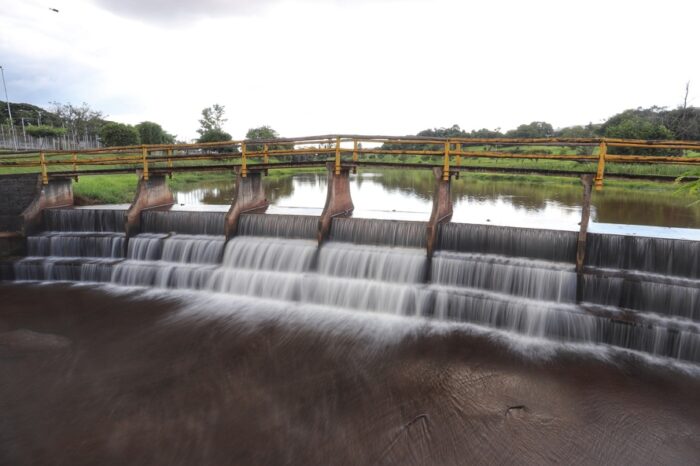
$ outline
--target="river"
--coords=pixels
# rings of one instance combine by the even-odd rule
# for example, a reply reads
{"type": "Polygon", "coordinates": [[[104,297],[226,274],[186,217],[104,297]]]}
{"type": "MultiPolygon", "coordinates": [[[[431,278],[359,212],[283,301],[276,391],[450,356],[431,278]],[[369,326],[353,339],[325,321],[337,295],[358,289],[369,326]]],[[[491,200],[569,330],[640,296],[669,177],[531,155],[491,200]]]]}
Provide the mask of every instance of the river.
{"type": "MultiPolygon", "coordinates": [[[[457,222],[577,230],[581,212],[582,188],[578,182],[521,180],[500,176],[472,176],[463,174],[460,179],[453,179],[451,187],[454,205],[453,221],[457,222]]],[[[426,221],[430,216],[434,182],[432,173],[424,171],[375,170],[351,175],[351,191],[355,208],[354,217],[426,221]]],[[[606,188],[593,193],[590,231],[596,231],[597,224],[623,224],[700,229],[700,203],[672,190],[606,188]]],[[[270,177],[264,180],[268,199],[272,205],[268,213],[319,214],[324,204],[327,186],[326,175],[321,172],[270,177]]],[[[230,205],[233,197],[234,181],[227,182],[203,183],[195,188],[176,192],[177,203],[184,209],[215,209],[230,205]]]]}

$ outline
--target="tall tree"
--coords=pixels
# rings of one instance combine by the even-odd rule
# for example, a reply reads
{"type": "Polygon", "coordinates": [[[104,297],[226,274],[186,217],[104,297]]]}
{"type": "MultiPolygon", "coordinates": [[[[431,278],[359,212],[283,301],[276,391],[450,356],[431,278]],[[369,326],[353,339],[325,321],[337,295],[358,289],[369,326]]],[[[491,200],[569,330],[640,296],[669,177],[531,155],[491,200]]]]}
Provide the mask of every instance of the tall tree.
{"type": "Polygon", "coordinates": [[[676,109],[664,112],[662,117],[665,125],[673,132],[676,139],[689,140],[700,140],[700,108],[688,105],[688,99],[690,82],[687,82],[685,88],[683,99],[681,103],[676,109]]]}
{"type": "Polygon", "coordinates": [[[148,121],[144,121],[135,126],[140,136],[141,144],[169,144],[174,143],[175,137],[163,130],[163,129],[159,124],[148,121]]]}
{"type": "MultiPolygon", "coordinates": [[[[245,140],[267,140],[279,138],[279,134],[273,129],[269,126],[265,125],[260,127],[254,128],[250,128],[247,132],[245,136],[245,140]]],[[[263,145],[259,144],[248,144],[247,149],[251,151],[259,151],[263,150],[263,145]]],[[[275,149],[276,147],[272,148],[269,149],[275,149]]]]}
{"type": "Polygon", "coordinates": [[[220,129],[213,129],[203,133],[197,141],[201,143],[212,142],[218,142],[229,141],[233,138],[230,134],[220,129]]]}
{"type": "Polygon", "coordinates": [[[201,127],[197,131],[201,136],[208,132],[214,130],[222,130],[222,126],[227,120],[224,116],[226,107],[215,103],[213,106],[202,109],[202,117],[199,121],[201,127]]]}

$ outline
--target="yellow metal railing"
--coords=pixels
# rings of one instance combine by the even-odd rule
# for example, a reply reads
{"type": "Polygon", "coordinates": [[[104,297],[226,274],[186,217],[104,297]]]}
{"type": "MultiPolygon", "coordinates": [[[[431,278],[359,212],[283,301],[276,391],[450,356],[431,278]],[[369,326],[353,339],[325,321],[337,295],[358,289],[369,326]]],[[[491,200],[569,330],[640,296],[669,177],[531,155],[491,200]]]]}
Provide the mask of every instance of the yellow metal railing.
{"type": "Polygon", "coordinates": [[[463,163],[468,158],[505,159],[559,160],[596,163],[595,185],[598,190],[602,188],[607,163],[644,164],[672,164],[700,167],[700,157],[678,155],[680,150],[700,153],[700,141],[654,141],[601,138],[557,138],[515,139],[503,138],[485,139],[341,135],[325,135],[299,138],[282,138],[266,140],[246,140],[189,144],[168,144],[116,147],[79,151],[42,151],[38,153],[8,153],[0,155],[0,170],[11,168],[37,169],[46,184],[50,176],[111,173],[117,171],[140,169],[144,179],[148,179],[153,168],[171,173],[177,168],[195,171],[207,160],[219,164],[230,162],[240,166],[240,175],[246,177],[251,167],[273,168],[277,165],[292,166],[305,157],[312,161],[332,159],[335,174],[340,174],[343,164],[361,163],[361,156],[378,155],[394,156],[394,165],[410,164],[412,168],[421,165],[442,167],[443,179],[448,180],[452,173],[467,168],[463,163]],[[411,162],[405,160],[405,156],[424,156],[435,159],[441,158],[441,163],[411,162]],[[610,148],[625,148],[629,151],[644,150],[651,155],[610,154],[610,148]],[[532,153],[515,153],[507,149],[513,147],[534,147],[532,153]],[[556,146],[559,153],[549,153],[541,147],[556,146]],[[585,153],[568,152],[564,149],[576,149],[586,147],[585,153]],[[292,162],[279,161],[287,156],[295,156],[292,162]],[[59,170],[64,166],[70,166],[71,171],[59,170]]]}

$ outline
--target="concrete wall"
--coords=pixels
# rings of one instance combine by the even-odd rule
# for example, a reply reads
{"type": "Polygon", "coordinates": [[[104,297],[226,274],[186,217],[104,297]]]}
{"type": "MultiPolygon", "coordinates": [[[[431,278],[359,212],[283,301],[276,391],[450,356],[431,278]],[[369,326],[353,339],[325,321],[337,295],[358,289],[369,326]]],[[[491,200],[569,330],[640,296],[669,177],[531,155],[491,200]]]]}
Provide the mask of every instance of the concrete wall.
{"type": "Polygon", "coordinates": [[[351,214],[354,209],[350,191],[349,176],[351,168],[347,167],[342,167],[339,174],[335,173],[334,163],[327,163],[328,179],[328,184],[326,201],[323,211],[319,220],[318,235],[317,235],[319,244],[326,240],[330,232],[332,219],[336,217],[347,216],[351,214]]]}
{"type": "Polygon", "coordinates": [[[431,216],[428,222],[426,233],[427,256],[431,258],[437,244],[439,227],[442,224],[450,221],[453,213],[453,207],[451,199],[451,183],[450,178],[443,180],[443,170],[440,168],[433,168],[433,172],[436,182],[434,192],[431,216]]]}
{"type": "Polygon", "coordinates": [[[241,214],[246,213],[264,213],[269,205],[265,195],[262,179],[263,172],[259,171],[249,170],[244,178],[241,174],[241,168],[236,168],[236,182],[233,203],[226,216],[225,223],[225,230],[226,238],[229,239],[238,234],[238,225],[241,214]]]}
{"type": "Polygon", "coordinates": [[[141,232],[141,211],[163,207],[171,207],[174,203],[174,197],[167,184],[166,175],[157,175],[151,174],[148,180],[144,180],[142,176],[139,177],[137,189],[133,202],[127,212],[125,228],[127,236],[132,236],[141,232]]]}
{"type": "Polygon", "coordinates": [[[17,175],[0,175],[0,256],[17,255],[24,253],[26,236],[40,230],[42,221],[42,210],[49,208],[73,206],[72,179],[66,179],[50,180],[46,186],[42,184],[40,176],[36,174],[21,174],[17,175]]]}

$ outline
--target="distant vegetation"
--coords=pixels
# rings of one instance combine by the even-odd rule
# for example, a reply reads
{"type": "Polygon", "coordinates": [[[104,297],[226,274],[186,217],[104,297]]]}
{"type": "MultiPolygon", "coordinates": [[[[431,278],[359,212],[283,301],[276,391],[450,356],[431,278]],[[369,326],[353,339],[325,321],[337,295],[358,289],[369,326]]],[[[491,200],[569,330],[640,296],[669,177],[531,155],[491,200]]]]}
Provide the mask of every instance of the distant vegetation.
{"type": "Polygon", "coordinates": [[[144,121],[136,125],[135,128],[139,134],[141,144],[171,144],[175,142],[175,136],[163,130],[160,124],[148,121],[144,121]]]}
{"type": "Polygon", "coordinates": [[[669,139],[700,140],[700,107],[680,107],[671,111],[661,107],[651,107],[626,110],[611,117],[602,124],[595,124],[579,125],[555,129],[549,122],[537,121],[520,125],[515,129],[503,132],[498,128],[493,130],[483,129],[469,131],[461,129],[459,125],[447,127],[428,129],[418,132],[416,136],[432,137],[481,138],[549,138],[553,137],[570,138],[584,138],[603,137],[633,139],[669,139]]]}
{"type": "Polygon", "coordinates": [[[100,129],[100,137],[103,144],[108,147],[123,146],[135,145],[140,144],[140,136],[138,131],[134,126],[113,122],[109,122],[100,129]]]}
{"type": "MultiPolygon", "coordinates": [[[[464,130],[458,125],[428,129],[418,132],[415,136],[436,137],[482,138],[583,138],[602,137],[632,139],[665,139],[700,140],[700,108],[687,105],[688,83],[683,103],[674,109],[654,106],[647,108],[629,109],[612,116],[602,123],[591,123],[560,128],[555,128],[550,122],[536,121],[522,124],[514,129],[503,131],[499,128],[489,129],[464,130]]],[[[176,138],[155,122],[145,121],[133,126],[106,120],[103,112],[94,110],[86,103],[78,104],[51,102],[49,110],[25,103],[10,103],[15,128],[20,128],[23,123],[27,134],[37,137],[53,138],[64,137],[76,143],[85,138],[98,137],[102,145],[109,146],[128,144],[153,144],[174,143],[176,138]]],[[[232,136],[222,128],[225,123],[225,105],[215,104],[202,110],[200,122],[198,142],[214,142],[231,140],[232,136]]],[[[251,128],[246,135],[246,139],[272,139],[280,136],[270,125],[251,128]]],[[[8,129],[9,119],[5,102],[0,101],[0,125],[8,129]]],[[[418,144],[413,147],[401,145],[404,149],[426,149],[426,145],[418,144]]],[[[384,149],[396,149],[400,147],[393,144],[385,144],[384,149]]],[[[251,150],[261,150],[256,144],[251,150]]]]}
{"type": "MultiPolygon", "coordinates": [[[[86,141],[103,145],[108,147],[118,145],[175,143],[175,136],[167,132],[157,123],[145,121],[133,126],[107,120],[103,112],[92,109],[87,103],[78,104],[51,102],[48,109],[25,103],[10,103],[12,119],[18,138],[22,137],[22,127],[28,136],[45,140],[57,139],[59,145],[65,148],[74,148],[85,147],[86,141]]],[[[5,135],[10,135],[10,124],[6,102],[0,101],[0,127],[5,135]]],[[[10,139],[6,136],[5,141],[10,139]]]]}

